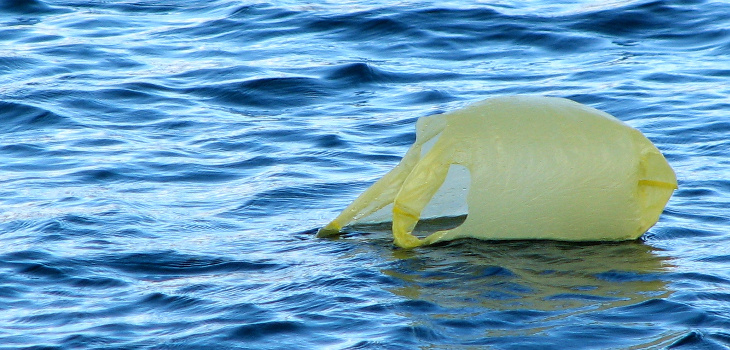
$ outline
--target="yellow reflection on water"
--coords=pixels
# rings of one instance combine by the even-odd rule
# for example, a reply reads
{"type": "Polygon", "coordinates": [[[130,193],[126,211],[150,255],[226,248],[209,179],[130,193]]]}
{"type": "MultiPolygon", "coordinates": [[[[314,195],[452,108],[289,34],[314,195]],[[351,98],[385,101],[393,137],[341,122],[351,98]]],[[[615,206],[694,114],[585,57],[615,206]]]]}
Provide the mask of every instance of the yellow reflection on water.
{"type": "MultiPolygon", "coordinates": [[[[572,310],[576,312],[590,312],[638,303],[650,299],[666,297],[669,293],[664,282],[652,274],[664,270],[668,265],[667,260],[654,253],[654,249],[640,242],[630,242],[602,244],[582,244],[544,241],[492,242],[467,240],[439,247],[430,247],[414,250],[392,250],[390,258],[402,261],[392,269],[383,269],[382,273],[396,278],[402,282],[401,286],[390,289],[392,293],[406,298],[428,301],[447,308],[486,308],[492,310],[532,310],[543,311],[572,310]]],[[[555,317],[564,317],[556,313],[555,317]]]]}

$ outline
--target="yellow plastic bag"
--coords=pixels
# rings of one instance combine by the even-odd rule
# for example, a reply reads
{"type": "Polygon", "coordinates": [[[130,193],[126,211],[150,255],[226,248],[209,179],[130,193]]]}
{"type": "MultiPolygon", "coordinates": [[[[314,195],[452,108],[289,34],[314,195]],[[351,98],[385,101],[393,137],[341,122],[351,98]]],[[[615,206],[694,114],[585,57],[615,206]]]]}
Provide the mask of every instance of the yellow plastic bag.
{"type": "Polygon", "coordinates": [[[404,248],[467,237],[490,240],[517,239],[542,239],[576,241],[614,241],[636,239],[655,224],[677,185],[675,173],[657,148],[639,132],[608,114],[566,99],[534,96],[508,96],[489,99],[450,113],[420,118],[417,124],[417,139],[398,165],[363,193],[334,220],[318,232],[319,237],[337,234],[345,227],[384,211],[391,215],[394,244],[404,248]],[[456,228],[434,232],[421,240],[411,233],[438,190],[441,209],[454,210],[461,192],[465,194],[465,209],[466,219],[456,228]],[[447,174],[451,177],[456,184],[445,185],[447,174]]]}

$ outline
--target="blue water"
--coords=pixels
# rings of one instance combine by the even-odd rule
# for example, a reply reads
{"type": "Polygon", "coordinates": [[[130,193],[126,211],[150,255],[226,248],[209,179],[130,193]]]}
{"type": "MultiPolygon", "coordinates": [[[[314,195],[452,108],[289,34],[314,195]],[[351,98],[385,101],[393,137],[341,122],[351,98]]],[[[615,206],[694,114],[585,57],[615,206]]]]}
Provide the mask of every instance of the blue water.
{"type": "Polygon", "coordinates": [[[723,1],[433,1],[166,1],[0,0],[0,349],[610,349],[730,349],[730,3],[723,1]],[[418,117],[452,110],[489,97],[510,94],[537,94],[566,97],[610,113],[640,130],[660,148],[676,171],[680,186],[657,224],[640,241],[609,244],[461,241],[407,251],[394,248],[388,235],[360,233],[336,239],[315,239],[313,233],[398,162],[415,137],[414,124],[418,117]]]}

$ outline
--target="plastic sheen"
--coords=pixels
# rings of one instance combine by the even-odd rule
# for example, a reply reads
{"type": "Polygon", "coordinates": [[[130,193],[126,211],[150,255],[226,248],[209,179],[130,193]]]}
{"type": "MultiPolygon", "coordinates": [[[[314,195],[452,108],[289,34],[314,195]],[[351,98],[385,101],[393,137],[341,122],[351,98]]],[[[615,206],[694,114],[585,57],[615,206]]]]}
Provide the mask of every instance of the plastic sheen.
{"type": "Polygon", "coordinates": [[[417,139],[398,165],[359,196],[334,220],[318,232],[319,237],[337,234],[346,226],[365,219],[383,208],[391,208],[394,243],[404,249],[436,242],[464,238],[492,240],[517,239],[541,239],[575,241],[615,241],[636,239],[655,224],[677,185],[675,173],[661,153],[642,133],[606,113],[563,98],[532,96],[509,96],[488,99],[453,112],[420,118],[417,123],[417,139]],[[422,212],[442,185],[451,165],[460,165],[469,169],[469,182],[463,188],[468,189],[466,200],[468,208],[464,222],[455,228],[435,232],[422,239],[411,234],[422,212]]]}

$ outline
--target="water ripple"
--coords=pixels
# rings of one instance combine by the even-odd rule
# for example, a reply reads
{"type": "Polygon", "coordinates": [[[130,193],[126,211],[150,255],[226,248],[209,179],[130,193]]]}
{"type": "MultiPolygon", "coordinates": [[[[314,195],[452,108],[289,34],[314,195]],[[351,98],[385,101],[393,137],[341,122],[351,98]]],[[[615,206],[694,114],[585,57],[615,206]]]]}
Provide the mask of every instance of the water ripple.
{"type": "Polygon", "coordinates": [[[709,0],[664,0],[604,2],[504,1],[480,5],[453,1],[264,3],[216,2],[108,2],[31,0],[0,2],[0,208],[0,348],[126,348],[335,349],[606,348],[725,348],[730,346],[728,233],[728,93],[730,38],[727,3],[709,0]],[[637,242],[598,244],[458,241],[410,251],[393,249],[387,232],[354,232],[333,240],[313,239],[314,233],[364,189],[394,166],[415,138],[414,125],[417,117],[449,111],[487,97],[506,94],[539,94],[567,97],[606,111],[642,131],[659,147],[677,172],[680,185],[659,223],[637,242]]]}

